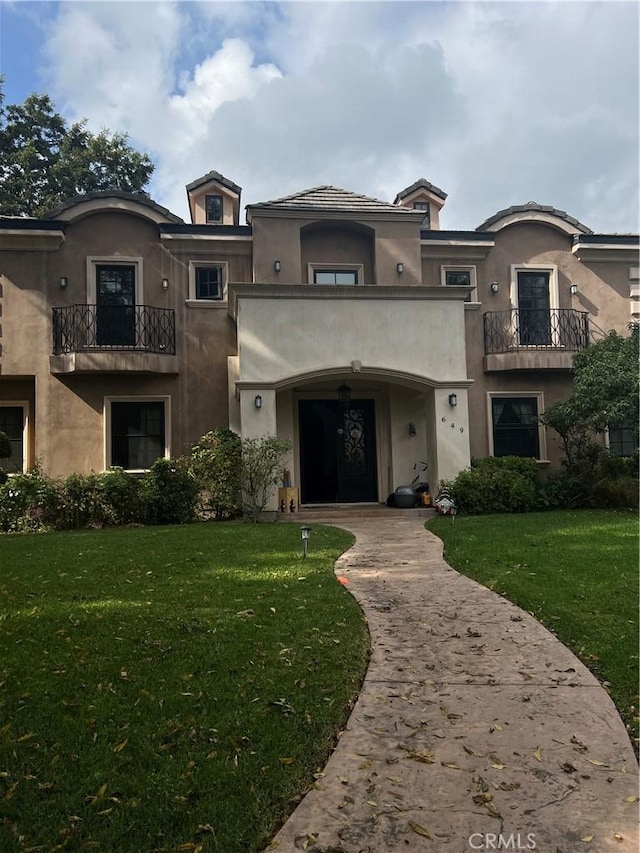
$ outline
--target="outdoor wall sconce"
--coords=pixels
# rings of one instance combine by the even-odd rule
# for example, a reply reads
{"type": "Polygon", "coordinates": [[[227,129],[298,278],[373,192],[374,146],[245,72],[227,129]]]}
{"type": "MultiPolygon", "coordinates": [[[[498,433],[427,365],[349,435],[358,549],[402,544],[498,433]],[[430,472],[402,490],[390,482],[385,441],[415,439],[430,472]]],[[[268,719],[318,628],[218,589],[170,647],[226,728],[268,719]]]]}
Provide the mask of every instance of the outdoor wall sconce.
{"type": "Polygon", "coordinates": [[[413,422],[409,422],[408,427],[408,432],[410,436],[415,436],[417,433],[416,427],[414,423],[413,422]]]}
{"type": "Polygon", "coordinates": [[[66,289],[68,285],[68,278],[65,276],[61,276],[59,282],[61,290],[62,289],[66,289]]]}
{"type": "Polygon", "coordinates": [[[169,287],[169,282],[168,278],[164,277],[161,282],[162,290],[167,291],[169,287]]]}
{"type": "Polygon", "coordinates": [[[280,260],[275,260],[274,263],[274,270],[277,274],[281,271],[281,264],[280,260]]]}
{"type": "Polygon", "coordinates": [[[256,409],[261,409],[262,405],[262,396],[259,394],[255,396],[254,400],[254,404],[256,409]]]}
{"type": "Polygon", "coordinates": [[[575,297],[578,293],[578,285],[574,283],[570,283],[570,294],[575,297]]]}
{"type": "Polygon", "coordinates": [[[344,384],[337,389],[338,397],[339,401],[343,404],[347,404],[350,402],[351,392],[350,387],[344,384]]]}
{"type": "Polygon", "coordinates": [[[492,281],[490,285],[491,292],[495,294],[498,293],[499,289],[499,282],[497,281],[492,281]]]}
{"type": "Polygon", "coordinates": [[[310,538],[311,531],[311,527],[304,526],[300,528],[303,548],[303,557],[306,558],[307,554],[308,542],[310,538]]]}
{"type": "Polygon", "coordinates": [[[402,262],[398,262],[396,268],[398,274],[401,275],[404,273],[404,265],[402,262]]]}
{"type": "Polygon", "coordinates": [[[457,406],[457,394],[455,393],[450,393],[448,399],[449,404],[452,408],[453,407],[457,406]]]}

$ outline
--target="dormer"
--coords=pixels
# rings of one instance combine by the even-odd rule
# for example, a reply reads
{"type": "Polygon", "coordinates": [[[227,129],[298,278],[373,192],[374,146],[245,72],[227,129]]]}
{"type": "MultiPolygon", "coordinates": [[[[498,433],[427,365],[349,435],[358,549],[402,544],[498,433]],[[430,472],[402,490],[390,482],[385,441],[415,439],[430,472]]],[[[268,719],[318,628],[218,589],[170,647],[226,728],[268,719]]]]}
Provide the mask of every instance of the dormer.
{"type": "Polygon", "coordinates": [[[395,199],[394,204],[411,209],[424,212],[424,216],[421,226],[422,230],[440,230],[439,213],[445,202],[447,195],[444,191],[422,178],[398,193],[395,199]]]}
{"type": "Polygon", "coordinates": [[[218,172],[211,171],[186,186],[192,224],[201,225],[239,225],[239,219],[241,188],[218,172]]]}

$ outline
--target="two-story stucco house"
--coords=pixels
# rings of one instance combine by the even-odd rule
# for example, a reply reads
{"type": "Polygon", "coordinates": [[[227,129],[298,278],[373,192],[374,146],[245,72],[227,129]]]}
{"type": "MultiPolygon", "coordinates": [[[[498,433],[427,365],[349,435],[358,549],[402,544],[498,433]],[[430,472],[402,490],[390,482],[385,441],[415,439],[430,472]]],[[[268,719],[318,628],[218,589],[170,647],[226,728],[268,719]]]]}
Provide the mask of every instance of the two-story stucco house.
{"type": "MultiPolygon", "coordinates": [[[[503,209],[471,231],[440,231],[439,218],[447,194],[423,179],[400,191],[392,203],[326,185],[246,207],[246,225],[241,225],[241,188],[214,170],[186,187],[192,221],[187,223],[145,197],[114,191],[73,198],[43,220],[0,218],[0,426],[13,440],[12,469],[28,469],[37,459],[53,477],[118,465],[132,471],[146,470],[156,457],[182,455],[203,433],[225,425],[246,436],[277,435],[293,444],[288,466],[302,504],[380,502],[427,463],[429,482],[452,477],[475,457],[511,454],[534,456],[542,468],[559,464],[559,444],[536,421],[545,406],[570,393],[572,355],[612,328],[622,332],[638,311],[638,237],[596,234],[564,212],[532,202],[503,209]]],[[[609,441],[623,453],[626,436],[612,433],[609,441]]]]}

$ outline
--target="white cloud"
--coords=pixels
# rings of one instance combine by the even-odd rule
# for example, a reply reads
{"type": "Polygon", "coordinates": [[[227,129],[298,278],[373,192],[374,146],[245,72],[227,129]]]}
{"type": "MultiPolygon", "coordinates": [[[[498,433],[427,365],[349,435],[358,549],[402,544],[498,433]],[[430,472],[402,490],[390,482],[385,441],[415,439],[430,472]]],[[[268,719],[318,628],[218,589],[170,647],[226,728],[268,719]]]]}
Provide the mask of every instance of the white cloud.
{"type": "Polygon", "coordinates": [[[215,167],[244,188],[244,202],[260,201],[320,183],[329,183],[388,198],[421,176],[449,192],[443,227],[472,228],[499,208],[533,199],[560,207],[599,230],[631,230],[637,227],[638,211],[638,63],[637,7],[627,3],[422,3],[65,3],[52,27],[47,50],[52,93],[73,117],[88,115],[92,126],[128,131],[137,146],[153,153],[157,170],[152,189],[159,202],[186,216],[184,184],[215,167]]]}

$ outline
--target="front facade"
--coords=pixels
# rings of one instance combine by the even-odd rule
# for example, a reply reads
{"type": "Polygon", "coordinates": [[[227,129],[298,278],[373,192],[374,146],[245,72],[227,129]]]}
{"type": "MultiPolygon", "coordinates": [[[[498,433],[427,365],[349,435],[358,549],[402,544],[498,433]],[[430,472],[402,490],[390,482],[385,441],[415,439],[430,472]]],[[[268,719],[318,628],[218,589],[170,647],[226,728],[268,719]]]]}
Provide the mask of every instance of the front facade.
{"type": "MultiPolygon", "coordinates": [[[[333,187],[319,187],[246,208],[246,225],[240,225],[241,188],[215,171],[187,186],[192,221],[188,224],[145,197],[117,192],[95,194],[70,200],[44,220],[0,218],[0,428],[11,437],[13,452],[6,469],[27,471],[37,460],[52,477],[119,466],[133,472],[146,470],[156,458],[181,456],[206,431],[227,425],[246,437],[277,435],[293,445],[287,465],[302,504],[381,502],[397,487],[418,478],[433,483],[454,476],[475,457],[512,454],[536,457],[542,470],[559,465],[559,443],[536,422],[545,407],[570,393],[572,355],[612,329],[623,333],[638,313],[638,238],[633,236],[597,235],[564,212],[532,202],[502,210],[471,231],[440,231],[439,216],[447,194],[424,179],[414,182],[389,203],[333,187]]],[[[625,437],[611,433],[612,448],[623,445],[625,437]]]]}

